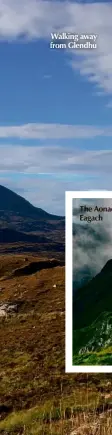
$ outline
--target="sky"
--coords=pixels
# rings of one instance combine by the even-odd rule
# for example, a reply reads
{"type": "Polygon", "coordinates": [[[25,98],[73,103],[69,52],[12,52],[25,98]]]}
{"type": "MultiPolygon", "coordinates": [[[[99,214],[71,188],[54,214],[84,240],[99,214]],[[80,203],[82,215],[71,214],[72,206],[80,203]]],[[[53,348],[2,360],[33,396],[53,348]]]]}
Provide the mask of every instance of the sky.
{"type": "Polygon", "coordinates": [[[51,213],[64,216],[65,210],[65,190],[107,189],[112,190],[112,74],[112,6],[111,1],[94,1],[36,0],[0,0],[0,183],[26,198],[33,204],[42,208],[51,213]],[[50,49],[51,33],[59,33],[66,32],[77,34],[97,34],[97,49],[85,50],[67,48],[63,49],[50,49]]]}

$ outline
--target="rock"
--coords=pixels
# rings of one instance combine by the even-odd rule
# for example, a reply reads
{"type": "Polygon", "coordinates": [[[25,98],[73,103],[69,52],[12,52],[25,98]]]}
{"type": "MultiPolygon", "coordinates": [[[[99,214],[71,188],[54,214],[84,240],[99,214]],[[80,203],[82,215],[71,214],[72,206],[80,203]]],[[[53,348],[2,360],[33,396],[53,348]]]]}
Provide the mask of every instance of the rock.
{"type": "Polygon", "coordinates": [[[0,317],[6,317],[7,315],[6,311],[0,308],[0,317]]]}
{"type": "Polygon", "coordinates": [[[18,305],[17,304],[7,303],[1,303],[0,306],[0,317],[8,316],[6,315],[10,313],[14,314],[12,313],[17,313],[18,309],[18,305]]]}
{"type": "Polygon", "coordinates": [[[18,307],[17,304],[11,304],[13,305],[9,305],[7,308],[7,311],[9,312],[13,311],[11,312],[17,312],[18,307]]]}
{"type": "Polygon", "coordinates": [[[0,303],[0,309],[2,310],[6,310],[8,305],[7,303],[0,303]]]}
{"type": "Polygon", "coordinates": [[[54,283],[53,288],[56,288],[56,284],[55,285],[54,283]]]}

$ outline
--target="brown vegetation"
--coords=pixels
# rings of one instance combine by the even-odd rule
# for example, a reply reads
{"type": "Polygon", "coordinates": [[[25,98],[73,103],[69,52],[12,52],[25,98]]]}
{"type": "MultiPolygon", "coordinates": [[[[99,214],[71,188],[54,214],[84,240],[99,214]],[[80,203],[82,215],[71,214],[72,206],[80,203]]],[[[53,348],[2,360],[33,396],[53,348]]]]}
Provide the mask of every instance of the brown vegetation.
{"type": "Polygon", "coordinates": [[[25,267],[35,262],[38,262],[49,259],[46,257],[37,257],[31,254],[25,255],[20,254],[16,255],[7,254],[0,257],[0,304],[7,302],[18,304],[18,313],[10,313],[6,318],[0,318],[0,413],[1,417],[0,426],[0,434],[12,434],[41,435],[45,434],[70,435],[70,433],[78,435],[111,435],[111,425],[112,421],[111,414],[112,397],[111,395],[112,375],[95,374],[85,375],[65,374],[65,315],[64,311],[65,289],[65,271],[64,266],[59,266],[38,271],[33,274],[16,276],[15,270],[25,267]]]}

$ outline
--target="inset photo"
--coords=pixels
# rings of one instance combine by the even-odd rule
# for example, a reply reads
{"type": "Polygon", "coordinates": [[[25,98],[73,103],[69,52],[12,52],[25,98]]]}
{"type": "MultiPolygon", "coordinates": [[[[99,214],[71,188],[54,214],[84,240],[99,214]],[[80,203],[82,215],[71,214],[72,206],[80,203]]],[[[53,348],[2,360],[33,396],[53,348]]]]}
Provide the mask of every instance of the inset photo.
{"type": "Polygon", "coordinates": [[[112,372],[112,192],[110,191],[79,191],[75,192],[66,192],[66,372],[112,372]]]}

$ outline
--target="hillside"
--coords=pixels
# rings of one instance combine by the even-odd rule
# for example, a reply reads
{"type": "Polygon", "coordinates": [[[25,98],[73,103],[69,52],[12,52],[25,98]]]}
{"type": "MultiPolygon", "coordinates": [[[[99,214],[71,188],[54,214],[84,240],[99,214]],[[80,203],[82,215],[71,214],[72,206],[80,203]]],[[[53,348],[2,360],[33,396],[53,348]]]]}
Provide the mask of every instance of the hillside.
{"type": "Polygon", "coordinates": [[[0,229],[0,243],[8,243],[19,242],[43,243],[47,243],[47,240],[45,236],[41,237],[40,235],[36,235],[28,233],[23,233],[12,229],[4,228],[6,229],[2,228],[4,229],[0,229]]]}
{"type": "Polygon", "coordinates": [[[74,356],[74,364],[91,365],[112,365],[112,312],[110,313],[104,313],[96,319],[97,320],[87,327],[74,331],[74,348],[73,352],[74,356]]]}
{"type": "MultiPolygon", "coordinates": [[[[64,246],[65,240],[65,220],[61,217],[51,215],[31,205],[18,195],[2,187],[1,191],[0,222],[0,435],[73,435],[74,431],[76,435],[82,434],[83,428],[91,435],[96,435],[94,431],[94,424],[104,428],[106,434],[111,435],[111,410],[112,406],[111,395],[112,379],[111,375],[100,376],[65,374],[65,258],[64,246]]],[[[100,430],[100,435],[104,434],[100,430]]]]}
{"type": "Polygon", "coordinates": [[[47,257],[43,258],[31,254],[26,257],[23,255],[12,255],[9,254],[0,256],[0,361],[0,435],[47,435],[51,434],[55,435],[71,435],[74,427],[76,435],[83,434],[83,425],[87,434],[95,434],[94,429],[94,422],[99,428],[100,421],[105,429],[105,433],[111,434],[111,415],[110,415],[112,403],[111,391],[112,385],[112,375],[86,375],[65,374],[65,270],[64,266],[51,257],[51,261],[48,261],[47,257]]]}
{"type": "Polygon", "coordinates": [[[56,216],[48,213],[40,208],[35,207],[23,198],[5,187],[0,186],[0,252],[4,254],[7,248],[7,252],[39,252],[44,253],[48,251],[54,253],[60,252],[64,253],[64,235],[65,221],[64,217],[56,216]],[[14,248],[13,243],[19,243],[14,248]]]}
{"type": "Polygon", "coordinates": [[[73,311],[74,309],[74,319],[73,326],[74,330],[73,337],[73,346],[74,364],[97,364],[112,365],[112,260],[109,260],[98,275],[97,275],[85,285],[78,289],[74,296],[73,311]]]}
{"type": "Polygon", "coordinates": [[[48,213],[40,208],[38,208],[32,205],[32,204],[22,197],[9,189],[1,185],[0,186],[0,212],[12,212],[12,214],[16,214],[17,213],[22,216],[25,216],[34,218],[50,220],[54,220],[63,219],[62,217],[59,217],[48,213]]]}
{"type": "Polygon", "coordinates": [[[98,274],[85,285],[78,289],[74,296],[74,309],[75,313],[74,320],[74,326],[76,329],[90,325],[100,314],[106,311],[112,311],[112,260],[110,260],[101,271],[99,274],[98,274]],[[91,309],[92,306],[92,311],[91,309]],[[79,315],[80,312],[80,317],[79,315]]]}

